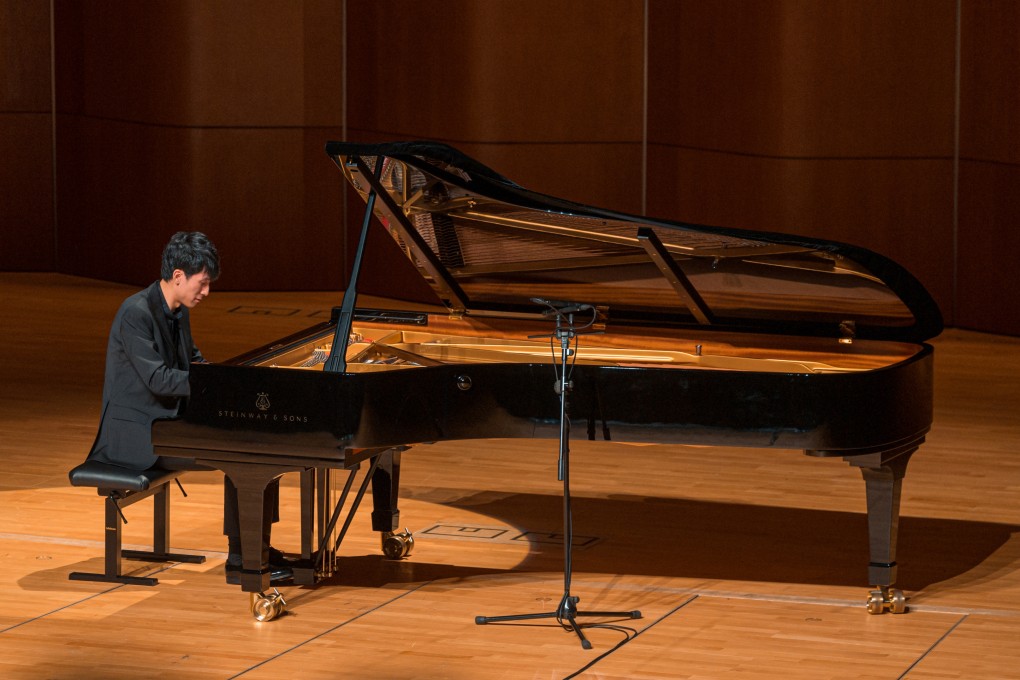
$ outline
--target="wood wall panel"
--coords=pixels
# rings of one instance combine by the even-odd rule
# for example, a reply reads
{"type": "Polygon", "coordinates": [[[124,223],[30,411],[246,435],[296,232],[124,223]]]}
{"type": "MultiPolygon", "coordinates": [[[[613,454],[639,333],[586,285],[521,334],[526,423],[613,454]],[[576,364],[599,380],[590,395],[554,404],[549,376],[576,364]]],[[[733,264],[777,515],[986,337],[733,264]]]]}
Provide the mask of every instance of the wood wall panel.
{"type": "Polygon", "coordinates": [[[348,47],[352,69],[349,75],[349,126],[401,136],[430,134],[437,139],[464,142],[615,142],[640,140],[642,96],[642,0],[570,0],[553,3],[542,0],[496,3],[461,0],[436,3],[382,3],[371,0],[348,0],[348,47]]]}
{"type": "Polygon", "coordinates": [[[339,125],[342,60],[342,23],[339,3],[325,0],[280,3],[273,0],[253,0],[244,3],[177,0],[170,2],[137,2],[133,0],[57,1],[57,19],[68,33],[74,33],[74,53],[60,63],[74,76],[61,82],[61,110],[108,118],[168,125],[199,126],[262,126],[339,125]],[[309,79],[316,87],[305,87],[309,79]]]}
{"type": "Polygon", "coordinates": [[[187,172],[189,160],[186,129],[148,126],[136,123],[79,116],[59,115],[58,120],[57,152],[60,160],[57,170],[59,187],[57,209],[61,216],[59,252],[61,272],[124,283],[144,284],[158,277],[160,252],[170,235],[179,229],[200,228],[186,221],[186,206],[192,201],[187,172]]]}
{"type": "Polygon", "coordinates": [[[961,4],[960,169],[958,220],[958,244],[957,323],[963,327],[1000,333],[1020,334],[1020,269],[1016,265],[1016,254],[1020,249],[1020,73],[1020,4],[1008,0],[968,1],[961,4]]]}
{"type": "Polygon", "coordinates": [[[50,110],[51,102],[50,29],[49,0],[0,0],[0,104],[0,112],[42,112],[50,110]]]}
{"type": "Polygon", "coordinates": [[[80,217],[62,222],[60,251],[65,272],[119,282],[141,284],[157,278],[161,249],[171,234],[181,229],[205,231],[218,246],[224,263],[219,286],[225,289],[316,290],[343,286],[343,240],[340,173],[322,150],[321,140],[333,133],[327,128],[199,128],[155,126],[69,115],[60,124],[65,134],[58,139],[60,182],[59,214],[80,217]]]}
{"type": "Polygon", "coordinates": [[[891,4],[882,0],[771,0],[743,3],[707,3],[694,0],[651,0],[649,23],[649,135],[651,142],[742,153],[791,157],[949,157],[952,153],[955,17],[955,0],[902,0],[891,4]]]}
{"type": "Polygon", "coordinates": [[[1020,251],[1020,164],[1002,164],[968,161],[960,163],[960,189],[958,259],[959,264],[956,320],[959,327],[1020,336],[1020,269],[1017,265],[1017,255],[1020,251]]]}
{"type": "Polygon", "coordinates": [[[61,264],[66,272],[140,285],[156,277],[159,253],[171,233],[181,229],[205,230],[219,246],[225,265],[218,286],[235,289],[323,289],[343,286],[345,257],[339,174],[323,151],[324,142],[342,135],[342,3],[337,0],[311,0],[283,3],[261,0],[243,4],[194,1],[141,3],[125,0],[86,2],[57,0],[58,129],[59,176],[68,189],[60,194],[61,264]]]}
{"type": "Polygon", "coordinates": [[[897,2],[844,0],[822,3],[798,0],[751,3],[654,2],[650,3],[649,70],[649,212],[688,221],[809,235],[862,245],[898,260],[926,285],[946,312],[952,310],[952,252],[955,0],[897,2]]]}
{"type": "Polygon", "coordinates": [[[50,40],[50,8],[47,0],[0,0],[0,270],[17,271],[52,270],[54,266],[53,152],[52,135],[50,40]]]}
{"type": "Polygon", "coordinates": [[[573,0],[553,3],[537,0],[508,3],[482,3],[464,0],[435,3],[380,3],[369,0],[349,0],[348,124],[351,140],[366,141],[423,138],[448,142],[530,189],[622,210],[640,210],[643,65],[643,2],[639,0],[573,0]]]}
{"type": "Polygon", "coordinates": [[[323,151],[324,140],[338,135],[332,128],[305,127],[289,129],[206,129],[193,131],[192,184],[220,188],[216,201],[196,200],[191,209],[191,224],[208,225],[225,257],[221,288],[236,290],[337,290],[345,286],[346,278],[342,197],[345,185],[340,171],[323,151]]]}
{"type": "Polygon", "coordinates": [[[962,4],[961,20],[960,135],[961,158],[1020,165],[1020,54],[1020,5],[1012,0],[965,0],[962,4]]]}
{"type": "Polygon", "coordinates": [[[54,267],[54,231],[52,118],[49,113],[34,114],[0,112],[0,271],[52,271],[54,267]]]}

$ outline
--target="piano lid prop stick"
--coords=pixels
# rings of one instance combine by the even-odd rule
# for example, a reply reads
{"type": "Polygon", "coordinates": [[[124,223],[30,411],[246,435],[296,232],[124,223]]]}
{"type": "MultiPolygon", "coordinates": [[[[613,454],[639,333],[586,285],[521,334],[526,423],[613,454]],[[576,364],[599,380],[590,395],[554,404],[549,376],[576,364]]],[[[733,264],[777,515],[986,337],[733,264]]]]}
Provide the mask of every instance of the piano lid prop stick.
{"type": "MultiPolygon", "coordinates": [[[[357,282],[359,277],[368,231],[373,213],[377,194],[374,188],[369,193],[357,250],[349,283],[345,291],[331,349],[330,354],[324,365],[324,371],[346,373],[346,352],[349,341],[353,315],[357,296],[357,282]]],[[[375,175],[377,180],[381,175],[385,157],[377,156],[376,160],[375,175]]],[[[364,168],[363,160],[359,158],[359,168],[364,168]]]]}

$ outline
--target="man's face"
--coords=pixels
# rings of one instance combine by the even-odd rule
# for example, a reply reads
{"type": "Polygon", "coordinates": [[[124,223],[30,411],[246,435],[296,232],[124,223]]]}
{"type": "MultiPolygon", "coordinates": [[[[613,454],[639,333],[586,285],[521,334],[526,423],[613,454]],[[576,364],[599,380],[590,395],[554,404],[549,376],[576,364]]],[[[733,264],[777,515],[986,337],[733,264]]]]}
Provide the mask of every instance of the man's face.
{"type": "Polygon", "coordinates": [[[193,308],[209,294],[212,280],[207,271],[203,270],[189,277],[182,270],[176,269],[173,277],[174,285],[174,294],[178,303],[189,309],[193,308]]]}

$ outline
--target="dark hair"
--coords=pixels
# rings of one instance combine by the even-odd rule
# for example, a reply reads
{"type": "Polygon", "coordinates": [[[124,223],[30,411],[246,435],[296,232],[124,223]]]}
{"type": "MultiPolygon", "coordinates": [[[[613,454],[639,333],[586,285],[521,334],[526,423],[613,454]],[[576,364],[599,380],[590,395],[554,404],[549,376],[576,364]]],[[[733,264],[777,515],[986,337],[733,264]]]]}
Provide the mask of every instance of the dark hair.
{"type": "Polygon", "coordinates": [[[173,276],[173,272],[177,269],[181,269],[188,278],[205,270],[214,281],[219,275],[219,257],[215,245],[201,232],[182,232],[173,235],[162,253],[161,277],[168,282],[173,276]]]}

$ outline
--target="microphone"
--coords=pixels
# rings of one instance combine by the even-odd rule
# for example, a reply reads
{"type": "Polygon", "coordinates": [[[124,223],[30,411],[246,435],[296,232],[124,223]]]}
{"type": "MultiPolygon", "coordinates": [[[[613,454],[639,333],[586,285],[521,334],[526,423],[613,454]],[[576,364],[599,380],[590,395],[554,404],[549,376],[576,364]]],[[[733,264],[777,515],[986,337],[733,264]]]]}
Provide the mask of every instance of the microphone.
{"type": "Polygon", "coordinates": [[[567,314],[590,310],[594,307],[590,304],[567,301],[546,300],[541,298],[531,298],[532,302],[550,307],[554,312],[559,313],[567,314]]]}
{"type": "Polygon", "coordinates": [[[556,307],[557,311],[561,313],[574,313],[593,309],[592,305],[580,303],[558,303],[566,305],[561,307],[556,307]]]}

